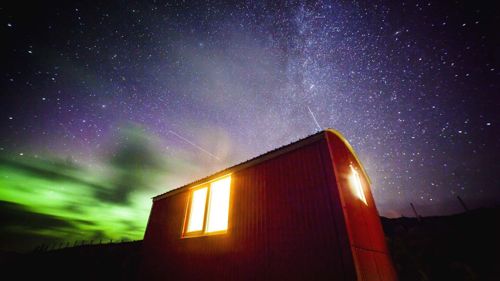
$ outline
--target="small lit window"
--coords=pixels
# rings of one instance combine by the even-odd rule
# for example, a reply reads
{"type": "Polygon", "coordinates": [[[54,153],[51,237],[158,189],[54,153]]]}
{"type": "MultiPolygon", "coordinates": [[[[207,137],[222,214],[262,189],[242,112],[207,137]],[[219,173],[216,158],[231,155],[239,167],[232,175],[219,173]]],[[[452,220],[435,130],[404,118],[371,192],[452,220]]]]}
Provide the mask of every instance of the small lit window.
{"type": "Polygon", "coordinates": [[[367,203],[366,199],[362,185],[359,174],[356,170],[352,165],[350,165],[351,171],[351,175],[349,176],[349,180],[351,188],[356,196],[366,205],[367,205],[367,203]]]}
{"type": "Polygon", "coordinates": [[[228,227],[229,201],[230,199],[230,187],[231,177],[230,176],[211,182],[208,186],[204,186],[200,188],[194,189],[191,193],[188,209],[187,223],[185,225],[185,229],[184,233],[186,236],[193,235],[198,235],[218,233],[227,231],[228,227]]]}
{"type": "Polygon", "coordinates": [[[189,221],[187,228],[187,232],[199,231],[203,230],[204,218],[205,209],[207,193],[207,187],[201,188],[193,191],[192,194],[190,214],[188,221],[189,221]]]}

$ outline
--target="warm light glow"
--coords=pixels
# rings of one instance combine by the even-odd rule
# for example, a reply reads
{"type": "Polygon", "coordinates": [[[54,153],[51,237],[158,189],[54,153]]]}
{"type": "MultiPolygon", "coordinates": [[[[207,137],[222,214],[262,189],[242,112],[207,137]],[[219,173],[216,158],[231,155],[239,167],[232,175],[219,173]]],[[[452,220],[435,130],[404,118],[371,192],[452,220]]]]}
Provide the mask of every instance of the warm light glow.
{"type": "Polygon", "coordinates": [[[203,230],[204,217],[205,213],[205,209],[207,193],[208,188],[201,188],[193,191],[192,195],[189,218],[188,221],[187,232],[199,231],[203,230]]]}
{"type": "Polygon", "coordinates": [[[205,232],[209,233],[212,232],[224,231],[227,230],[228,226],[229,200],[230,200],[230,185],[231,177],[227,177],[225,178],[211,183],[210,188],[209,205],[207,217],[207,224],[205,232]]]}
{"type": "Polygon", "coordinates": [[[225,232],[228,228],[228,220],[230,196],[230,191],[231,177],[227,176],[223,178],[212,182],[209,185],[199,189],[193,189],[191,199],[189,210],[187,226],[184,233],[191,233],[190,237],[200,235],[200,232],[207,234],[225,232]]]}
{"type": "Polygon", "coordinates": [[[355,194],[360,200],[364,202],[365,205],[367,205],[367,202],[364,193],[361,181],[358,173],[352,165],[350,165],[351,170],[351,174],[349,178],[350,184],[355,194]]]}

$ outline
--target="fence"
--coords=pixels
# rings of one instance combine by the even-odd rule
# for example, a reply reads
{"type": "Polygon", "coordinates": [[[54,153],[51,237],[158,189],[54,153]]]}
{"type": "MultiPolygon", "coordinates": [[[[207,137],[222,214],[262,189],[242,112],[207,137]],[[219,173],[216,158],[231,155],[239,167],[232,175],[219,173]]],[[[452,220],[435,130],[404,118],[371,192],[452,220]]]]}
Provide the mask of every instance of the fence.
{"type": "Polygon", "coordinates": [[[72,248],[85,247],[98,246],[102,246],[106,247],[107,246],[118,245],[126,243],[132,243],[141,241],[143,240],[127,240],[129,239],[115,240],[111,239],[107,240],[99,239],[101,240],[77,240],[70,242],[69,241],[63,242],[42,243],[33,250],[33,252],[43,252],[59,250],[72,248]]]}

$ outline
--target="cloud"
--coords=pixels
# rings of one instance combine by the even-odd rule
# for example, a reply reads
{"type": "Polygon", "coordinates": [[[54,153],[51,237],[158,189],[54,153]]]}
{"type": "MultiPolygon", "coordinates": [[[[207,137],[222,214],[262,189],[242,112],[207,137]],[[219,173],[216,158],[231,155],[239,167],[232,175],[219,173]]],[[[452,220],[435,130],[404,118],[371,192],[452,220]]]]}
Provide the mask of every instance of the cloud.
{"type": "Polygon", "coordinates": [[[121,135],[117,140],[118,146],[114,148],[113,152],[109,154],[108,165],[111,171],[111,184],[108,188],[96,189],[96,196],[102,200],[114,203],[123,204],[129,203],[130,196],[132,192],[140,190],[147,190],[151,189],[155,178],[165,172],[166,162],[160,158],[154,142],[145,132],[142,128],[136,125],[129,125],[120,131],[121,135]]]}
{"type": "Polygon", "coordinates": [[[22,228],[34,231],[42,229],[49,227],[72,227],[71,223],[64,220],[60,219],[55,216],[48,215],[37,213],[32,211],[26,206],[10,202],[4,201],[0,201],[0,220],[3,227],[12,227],[16,229],[22,228]]]}
{"type": "Polygon", "coordinates": [[[0,232],[0,249],[7,250],[30,250],[43,243],[57,240],[57,235],[52,235],[60,232],[67,232],[68,229],[76,229],[75,225],[69,221],[55,216],[33,212],[29,207],[23,205],[5,201],[0,201],[0,225],[2,226],[0,232]]]}

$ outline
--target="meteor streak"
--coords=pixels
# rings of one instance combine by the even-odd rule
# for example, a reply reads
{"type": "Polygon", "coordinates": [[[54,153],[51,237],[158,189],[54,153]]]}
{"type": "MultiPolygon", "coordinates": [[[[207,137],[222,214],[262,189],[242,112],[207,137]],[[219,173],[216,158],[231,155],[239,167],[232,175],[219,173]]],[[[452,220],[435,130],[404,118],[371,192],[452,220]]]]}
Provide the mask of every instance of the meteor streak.
{"type": "Polygon", "coordinates": [[[169,130],[169,134],[170,133],[174,135],[180,139],[190,144],[196,148],[204,152],[214,158],[220,161],[221,159],[215,155],[211,153],[203,148],[190,141],[183,137],[171,130],[169,130]]]}

